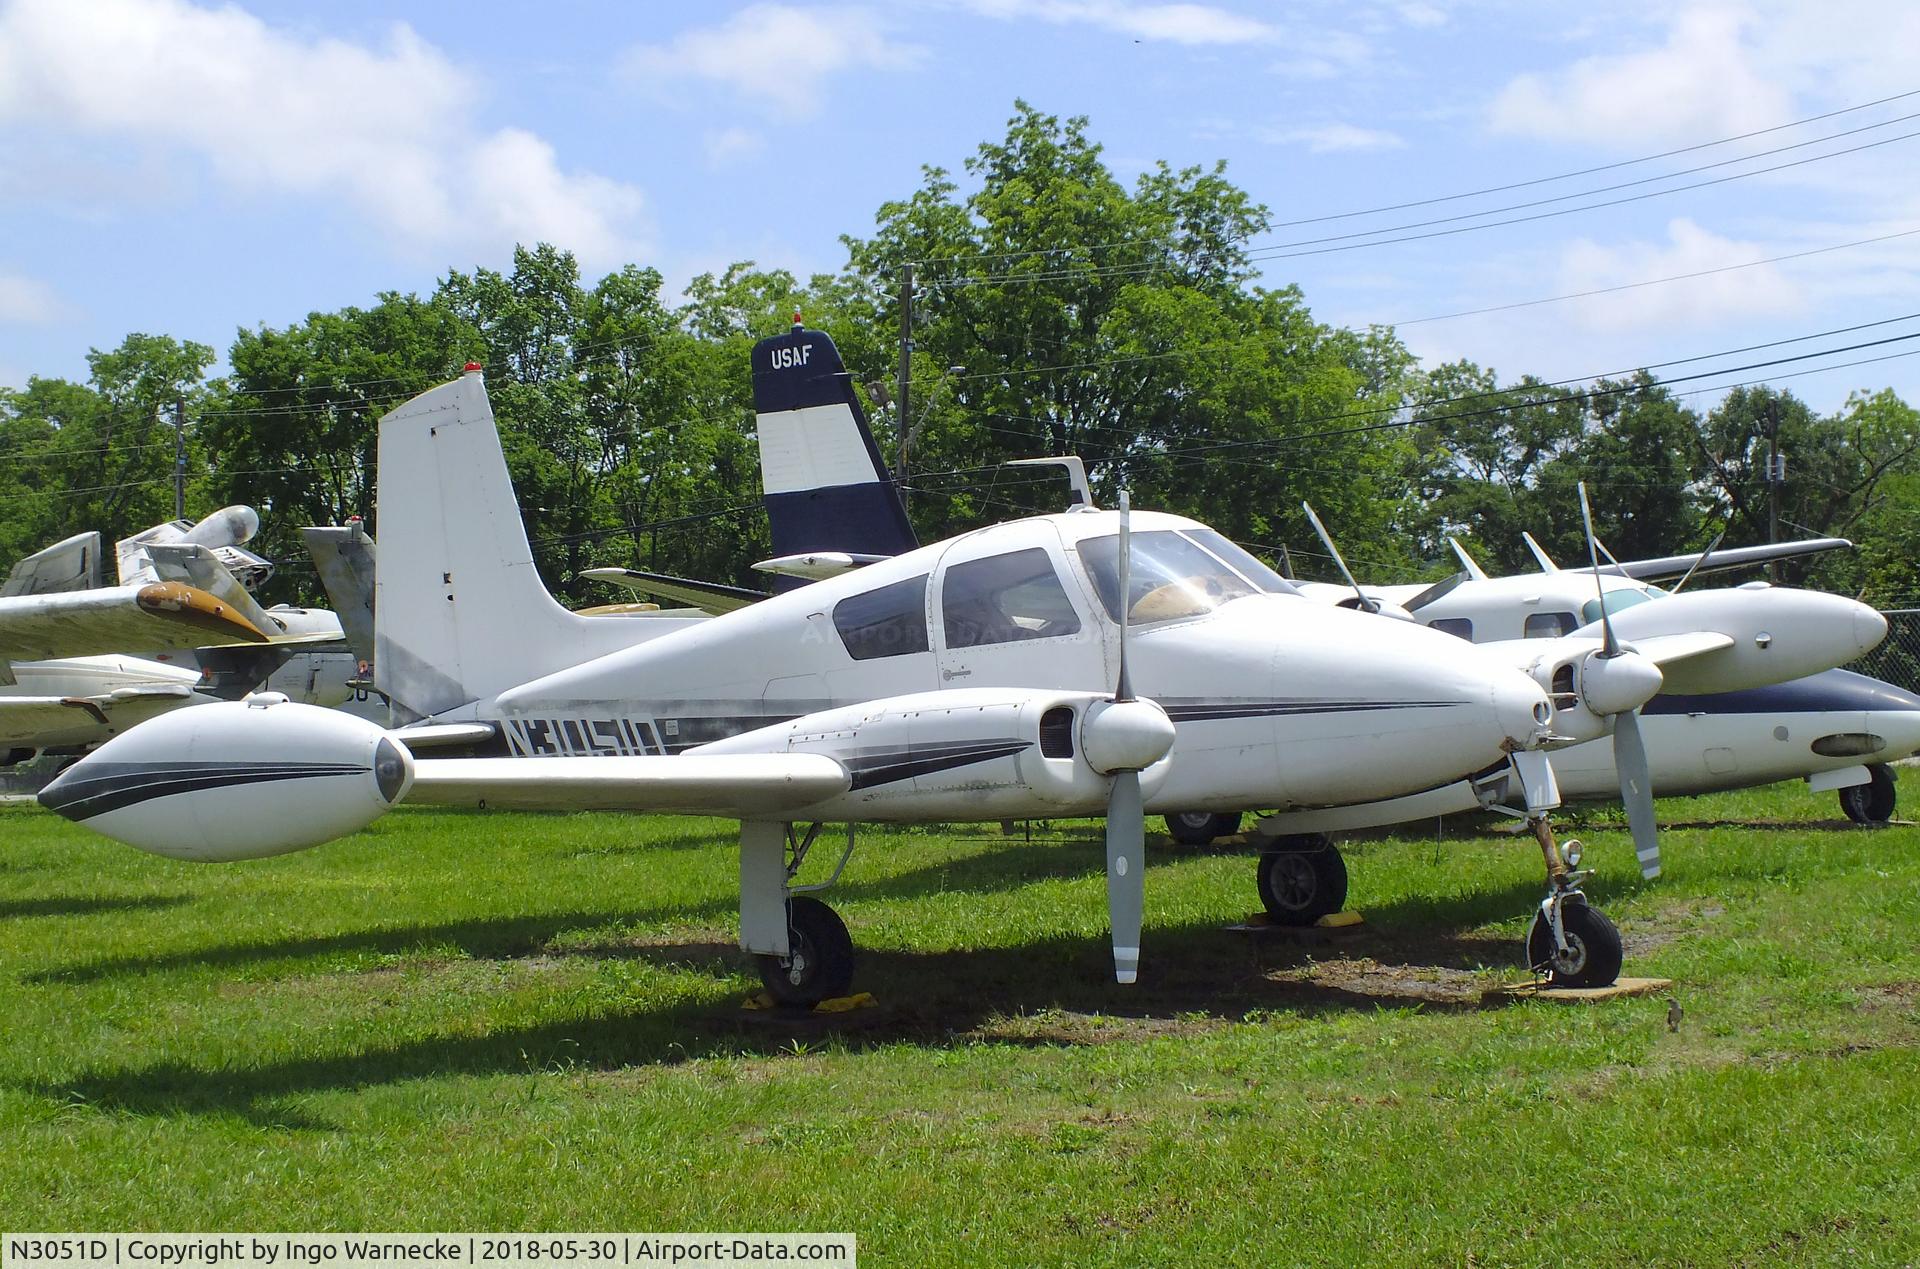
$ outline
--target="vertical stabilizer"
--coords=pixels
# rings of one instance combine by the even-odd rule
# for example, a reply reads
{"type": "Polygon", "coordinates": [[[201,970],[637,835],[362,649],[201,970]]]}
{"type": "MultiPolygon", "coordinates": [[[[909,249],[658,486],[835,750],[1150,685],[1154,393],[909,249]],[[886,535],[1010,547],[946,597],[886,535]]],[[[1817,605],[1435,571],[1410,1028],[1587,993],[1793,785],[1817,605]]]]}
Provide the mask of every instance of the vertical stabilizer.
{"type": "Polygon", "coordinates": [[[638,623],[578,616],[554,601],[538,575],[516,502],[481,373],[474,368],[459,379],[424,393],[382,418],[379,435],[378,530],[381,545],[375,589],[375,686],[408,712],[429,717],[489,699],[510,687],[682,627],[687,621],[665,618],[638,623]]]}
{"type": "Polygon", "coordinates": [[[752,352],[753,382],[765,500],[774,557],[786,557],[821,551],[892,557],[918,546],[899,492],[884,465],[848,373],[829,335],[796,325],[787,333],[760,341],[752,352]]]}

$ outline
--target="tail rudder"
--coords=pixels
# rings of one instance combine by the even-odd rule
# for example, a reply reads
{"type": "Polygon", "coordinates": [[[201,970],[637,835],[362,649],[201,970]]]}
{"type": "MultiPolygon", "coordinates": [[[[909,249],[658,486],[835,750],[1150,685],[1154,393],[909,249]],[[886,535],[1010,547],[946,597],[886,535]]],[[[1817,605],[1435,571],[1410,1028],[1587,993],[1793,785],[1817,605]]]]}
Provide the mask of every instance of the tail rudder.
{"type": "Polygon", "coordinates": [[[815,552],[838,552],[861,556],[893,556],[918,546],[899,491],[884,464],[849,375],[829,335],[804,328],[797,321],[791,331],[759,341],[751,354],[765,503],[774,557],[783,558],[815,552]]]}
{"type": "Polygon", "coordinates": [[[378,501],[380,549],[374,599],[375,687],[409,712],[431,717],[492,696],[523,682],[606,654],[681,624],[665,619],[641,632],[631,623],[576,616],[553,599],[536,571],[480,370],[417,396],[382,419],[379,434],[378,501]]]}

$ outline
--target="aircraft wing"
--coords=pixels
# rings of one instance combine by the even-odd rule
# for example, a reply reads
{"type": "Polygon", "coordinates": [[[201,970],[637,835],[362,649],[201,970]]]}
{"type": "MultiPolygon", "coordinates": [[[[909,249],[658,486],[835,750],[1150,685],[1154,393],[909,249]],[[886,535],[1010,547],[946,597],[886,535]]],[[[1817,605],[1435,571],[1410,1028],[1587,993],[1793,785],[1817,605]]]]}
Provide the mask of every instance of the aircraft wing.
{"type": "Polygon", "coordinates": [[[1709,631],[1641,637],[1632,641],[1633,648],[1661,667],[1734,646],[1735,640],[1727,634],[1709,631]]]}
{"type": "Polygon", "coordinates": [[[131,648],[159,650],[269,641],[269,635],[239,612],[203,590],[178,582],[158,582],[51,594],[0,597],[0,661],[26,661],[116,653],[131,648]]]}
{"type": "Polygon", "coordinates": [[[846,766],[823,754],[784,752],[756,754],[503,758],[417,758],[407,803],[536,810],[617,810],[690,813],[759,819],[795,811],[848,791],[852,781],[846,766]]]}
{"type": "MultiPolygon", "coordinates": [[[[1852,549],[1853,543],[1845,538],[1818,538],[1789,542],[1713,550],[1699,572],[1710,573],[1833,550],[1852,549]]],[[[1702,559],[1703,551],[1686,554],[1600,566],[1600,573],[1624,576],[1644,581],[1682,577],[1702,559]]]]}
{"type": "Polygon", "coordinates": [[[195,693],[184,685],[158,684],[121,688],[109,693],[83,696],[0,696],[0,748],[18,747],[36,748],[95,743],[144,720],[191,702],[195,693]]]}
{"type": "Polygon", "coordinates": [[[745,588],[617,567],[583,569],[582,576],[612,583],[640,593],[658,595],[717,614],[738,609],[768,597],[765,593],[745,588]]]}

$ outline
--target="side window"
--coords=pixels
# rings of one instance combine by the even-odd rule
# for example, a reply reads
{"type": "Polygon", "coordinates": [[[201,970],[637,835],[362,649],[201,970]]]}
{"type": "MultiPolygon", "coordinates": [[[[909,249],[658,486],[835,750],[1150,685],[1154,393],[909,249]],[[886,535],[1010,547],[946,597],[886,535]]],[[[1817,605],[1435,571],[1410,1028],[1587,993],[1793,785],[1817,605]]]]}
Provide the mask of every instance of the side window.
{"type": "Polygon", "coordinates": [[[842,599],[833,609],[833,621],[849,655],[857,661],[929,651],[929,642],[925,611],[928,575],[922,575],[842,599]]]}
{"type": "Polygon", "coordinates": [[[945,639],[949,649],[1070,635],[1078,632],[1081,624],[1046,550],[1031,548],[1002,555],[952,565],[944,574],[942,604],[945,639]]]}
{"type": "Polygon", "coordinates": [[[1472,642],[1473,630],[1472,620],[1465,618],[1440,618],[1426,623],[1431,628],[1472,642]]]}
{"type": "Polygon", "coordinates": [[[1573,632],[1578,626],[1573,612],[1540,612],[1527,615],[1524,623],[1523,634],[1525,638],[1556,638],[1573,632]]]}

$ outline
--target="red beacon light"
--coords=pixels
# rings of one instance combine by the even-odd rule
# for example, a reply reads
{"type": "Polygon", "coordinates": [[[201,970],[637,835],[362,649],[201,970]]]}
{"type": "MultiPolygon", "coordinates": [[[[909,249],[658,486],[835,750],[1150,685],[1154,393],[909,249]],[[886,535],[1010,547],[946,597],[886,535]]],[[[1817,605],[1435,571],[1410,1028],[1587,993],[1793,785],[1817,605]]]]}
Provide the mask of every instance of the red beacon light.
{"type": "Polygon", "coordinates": [[[468,373],[483,371],[483,367],[481,363],[476,361],[467,361],[463,367],[463,372],[468,373]]]}
{"type": "Polygon", "coordinates": [[[797,307],[793,314],[793,329],[797,331],[803,328],[802,313],[797,307]]]}

